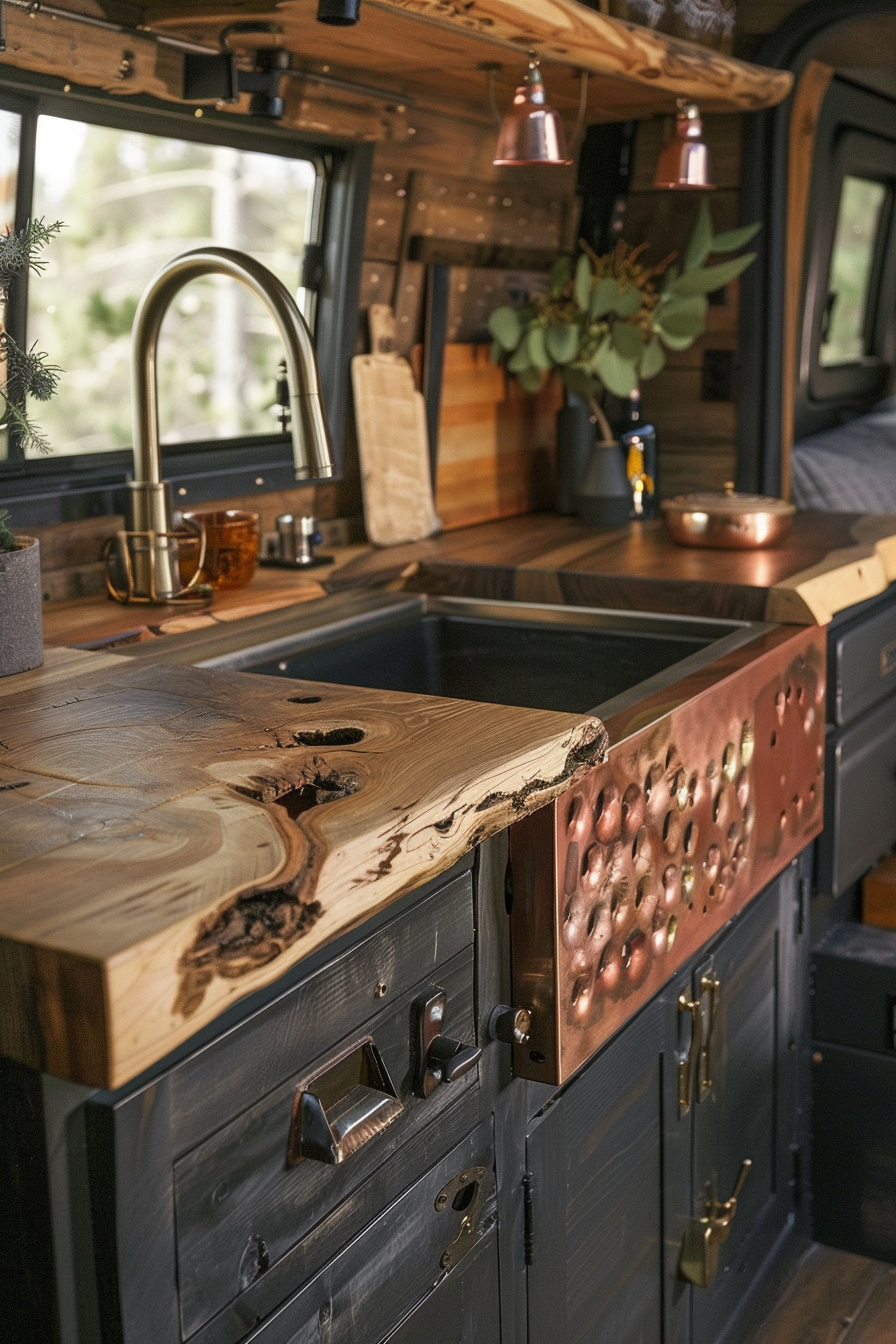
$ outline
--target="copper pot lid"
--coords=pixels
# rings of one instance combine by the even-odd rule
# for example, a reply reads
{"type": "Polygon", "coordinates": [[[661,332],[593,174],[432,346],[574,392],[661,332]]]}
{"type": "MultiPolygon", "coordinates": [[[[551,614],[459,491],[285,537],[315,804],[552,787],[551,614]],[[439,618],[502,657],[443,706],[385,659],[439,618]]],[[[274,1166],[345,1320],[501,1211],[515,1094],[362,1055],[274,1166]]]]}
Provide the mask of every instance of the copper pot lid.
{"type": "Polygon", "coordinates": [[[792,515],[796,510],[794,505],[782,499],[753,494],[734,492],[733,483],[726,483],[725,492],[701,492],[673,497],[662,502],[663,510],[678,513],[690,513],[701,512],[717,516],[768,514],[783,516],[792,515]]]}

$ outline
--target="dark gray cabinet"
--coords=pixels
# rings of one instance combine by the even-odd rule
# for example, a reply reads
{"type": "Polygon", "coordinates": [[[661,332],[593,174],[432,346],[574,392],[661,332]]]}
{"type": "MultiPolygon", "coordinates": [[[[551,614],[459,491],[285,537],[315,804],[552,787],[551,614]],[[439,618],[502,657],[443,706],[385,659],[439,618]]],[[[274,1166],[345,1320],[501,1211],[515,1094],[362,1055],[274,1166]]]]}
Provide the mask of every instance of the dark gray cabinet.
{"type": "MultiPolygon", "coordinates": [[[[806,942],[800,874],[792,865],[684,969],[562,1089],[511,1077],[510,1048],[487,1035],[491,1010],[508,997],[507,837],[496,837],[468,862],[232,1013],[152,1073],[115,1093],[93,1093],[65,1084],[58,1115],[30,1121],[30,1144],[44,1144],[52,1159],[50,1210],[35,1178],[34,1237],[63,1246],[62,1222],[71,1228],[66,1289],[61,1258],[57,1267],[59,1344],[556,1344],[734,1344],[738,1318],[793,1210],[792,1149],[801,1143],[797,1083],[806,942]],[[438,988],[447,996],[443,1033],[482,1052],[460,1077],[425,1091],[420,1082],[419,1011],[438,988]],[[682,1246],[731,1193],[744,1158],[752,1164],[711,1283],[700,1288],[682,1276],[682,1246]]],[[[0,1292],[0,1308],[18,1320],[4,1294],[29,1283],[22,1256],[0,1292]]],[[[49,1272],[29,1292],[33,1322],[54,1288],[49,1272]]],[[[53,1095],[52,1080],[22,1075],[34,1104],[53,1095]]],[[[0,1228],[3,1251],[13,1247],[14,1228],[0,1228]]],[[[0,1120],[13,1114],[0,1096],[0,1120]]]]}
{"type": "Polygon", "coordinates": [[[665,988],[532,1122],[527,1137],[527,1193],[530,1201],[529,1344],[547,1344],[560,1338],[573,1344],[711,1344],[736,1337],[738,1311],[761,1275],[773,1245],[786,1231],[794,1207],[793,1150],[801,1142],[796,1079],[803,1028],[801,996],[790,988],[805,962],[804,882],[793,864],[693,963],[665,988]],[[698,1222],[730,1198],[745,1158],[751,1162],[726,1238],[717,1248],[718,1267],[708,1286],[696,1286],[681,1275],[684,1240],[706,1230],[698,1222]]]}

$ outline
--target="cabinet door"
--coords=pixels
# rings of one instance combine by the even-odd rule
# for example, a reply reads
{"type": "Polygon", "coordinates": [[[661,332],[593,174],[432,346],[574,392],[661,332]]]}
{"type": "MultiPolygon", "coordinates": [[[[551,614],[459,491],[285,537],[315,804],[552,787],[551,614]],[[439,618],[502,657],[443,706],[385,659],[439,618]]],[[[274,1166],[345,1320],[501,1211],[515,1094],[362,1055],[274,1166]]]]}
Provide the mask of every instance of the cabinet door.
{"type": "Polygon", "coordinates": [[[714,1344],[736,1314],[790,1213],[793,1194],[782,1146],[788,1154],[792,1133],[793,1091],[789,1075],[796,1066],[796,1052],[788,1048],[787,1007],[782,995],[783,964],[791,944],[798,895],[796,870],[792,867],[745,911],[732,928],[696,966],[692,984],[693,998],[702,1000],[704,1040],[693,1105],[693,1216],[700,1217],[712,1201],[725,1202],[733,1192],[744,1159],[751,1160],[726,1242],[719,1248],[719,1269],[711,1286],[692,1288],[692,1344],[714,1344]]]}
{"type": "Polygon", "coordinates": [[[606,1344],[668,1344],[674,1336],[663,1333],[663,1132],[664,1092],[676,1087],[674,1062],[678,988],[676,982],[642,1011],[537,1118],[527,1138],[530,1251],[528,1277],[529,1344],[606,1344]]]}

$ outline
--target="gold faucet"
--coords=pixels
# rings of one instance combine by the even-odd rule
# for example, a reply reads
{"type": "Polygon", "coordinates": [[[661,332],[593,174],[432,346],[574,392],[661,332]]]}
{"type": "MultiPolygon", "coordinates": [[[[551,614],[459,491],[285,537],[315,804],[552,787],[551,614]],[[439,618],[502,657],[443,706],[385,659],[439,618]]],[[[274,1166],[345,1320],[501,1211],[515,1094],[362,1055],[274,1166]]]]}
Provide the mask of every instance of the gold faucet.
{"type": "Polygon", "coordinates": [[[132,365],[134,479],[131,483],[129,528],[133,537],[133,598],[140,600],[168,600],[181,591],[170,507],[165,483],[161,479],[156,363],[159,334],[165,314],[178,292],[191,280],[210,274],[221,274],[241,281],[263,301],[273,317],[285,349],[291,417],[290,422],[296,480],[332,477],[334,468],[311,333],[288,290],[272,272],[251,257],[235,250],[208,246],[189,251],[170,259],[153,277],[141,299],[133,322],[132,365]]]}

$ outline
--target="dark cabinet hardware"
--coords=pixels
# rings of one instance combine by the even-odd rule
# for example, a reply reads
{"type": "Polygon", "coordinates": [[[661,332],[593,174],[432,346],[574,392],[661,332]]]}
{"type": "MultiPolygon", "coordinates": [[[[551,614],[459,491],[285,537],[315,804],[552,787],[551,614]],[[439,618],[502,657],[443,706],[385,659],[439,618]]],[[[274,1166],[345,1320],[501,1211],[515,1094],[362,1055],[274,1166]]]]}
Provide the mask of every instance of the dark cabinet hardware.
{"type": "Polygon", "coordinates": [[[349,1052],[341,1056],[311,1080],[297,1088],[288,1140],[288,1164],[294,1165],[306,1159],[337,1166],[395,1121],[404,1109],[379,1053],[371,1038],[367,1038],[349,1052]]]}
{"type": "Polygon", "coordinates": [[[517,1008],[507,1005],[498,1005],[493,1009],[488,1021],[488,1033],[491,1038],[509,1044],[524,1045],[528,1042],[531,1028],[532,1013],[528,1008],[517,1008]]]}
{"type": "Polygon", "coordinates": [[[463,1214],[457,1233],[440,1258],[440,1268],[446,1272],[454,1268],[477,1241],[479,1219],[484,1199],[484,1181],[486,1173],[485,1167],[479,1166],[465,1169],[445,1185],[436,1197],[435,1206],[437,1211],[455,1210],[463,1214]]]}
{"type": "Polygon", "coordinates": [[[426,995],[417,1001],[418,1068],[415,1089],[416,1094],[424,1098],[430,1096],[439,1084],[454,1082],[472,1070],[477,1064],[482,1052],[480,1047],[469,1046],[441,1033],[447,999],[446,991],[434,986],[426,995]]]}
{"type": "Polygon", "coordinates": [[[721,981],[712,974],[702,975],[700,986],[700,994],[701,1016],[704,998],[709,997],[709,1014],[708,1025],[702,1030],[702,1042],[699,1058],[699,1071],[698,1100],[703,1101],[713,1090],[711,1049],[713,1037],[719,1013],[721,998],[721,981]]]}
{"type": "Polygon", "coordinates": [[[690,1036],[686,1051],[678,1055],[678,1095],[679,1117],[683,1118],[690,1110],[695,1077],[702,1048],[702,1021],[701,1000],[690,1000],[684,993],[679,996],[678,1005],[679,1019],[686,1014],[690,1021],[690,1036]]]}
{"type": "Polygon", "coordinates": [[[737,1209],[737,1201],[752,1166],[752,1159],[743,1159],[732,1193],[726,1201],[712,1199],[706,1202],[704,1217],[692,1219],[685,1230],[679,1262],[679,1271],[682,1278],[699,1287],[707,1287],[712,1284],[718,1271],[719,1257],[719,1248],[727,1241],[737,1209]]]}

